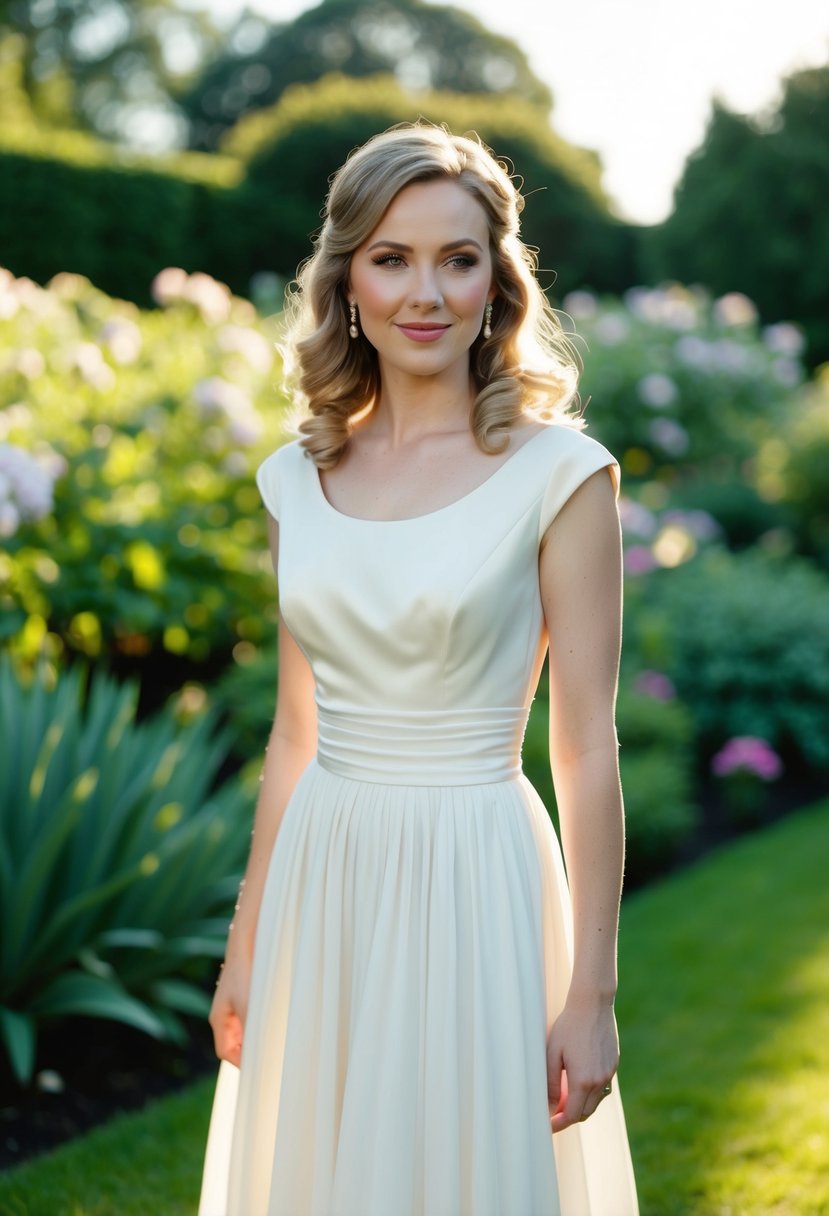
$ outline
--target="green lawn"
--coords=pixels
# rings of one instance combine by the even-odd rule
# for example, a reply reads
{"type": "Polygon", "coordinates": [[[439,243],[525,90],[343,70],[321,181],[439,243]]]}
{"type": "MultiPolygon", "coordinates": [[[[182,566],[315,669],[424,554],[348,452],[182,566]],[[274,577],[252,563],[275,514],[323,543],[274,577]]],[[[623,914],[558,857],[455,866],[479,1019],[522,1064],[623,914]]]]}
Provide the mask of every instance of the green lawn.
{"type": "MultiPolygon", "coordinates": [[[[818,1216],[829,1212],[829,809],[828,802],[725,849],[699,865],[626,900],[622,936],[622,991],[618,1004],[623,1040],[623,1088],[644,1216],[818,1216]]],[[[209,1078],[183,1093],[116,1120],[72,1144],[0,1178],[1,1216],[190,1216],[194,1214],[213,1083],[209,1078]]]]}

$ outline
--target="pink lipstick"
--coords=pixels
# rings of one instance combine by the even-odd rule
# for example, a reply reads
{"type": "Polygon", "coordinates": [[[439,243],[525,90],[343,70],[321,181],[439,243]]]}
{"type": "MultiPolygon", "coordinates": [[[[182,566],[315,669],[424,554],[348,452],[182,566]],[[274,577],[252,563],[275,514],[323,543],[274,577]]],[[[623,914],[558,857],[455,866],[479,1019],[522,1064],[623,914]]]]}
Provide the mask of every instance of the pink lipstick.
{"type": "Polygon", "coordinates": [[[398,324],[397,327],[403,335],[416,342],[432,342],[437,340],[450,328],[449,324],[417,322],[406,324],[398,324]]]}

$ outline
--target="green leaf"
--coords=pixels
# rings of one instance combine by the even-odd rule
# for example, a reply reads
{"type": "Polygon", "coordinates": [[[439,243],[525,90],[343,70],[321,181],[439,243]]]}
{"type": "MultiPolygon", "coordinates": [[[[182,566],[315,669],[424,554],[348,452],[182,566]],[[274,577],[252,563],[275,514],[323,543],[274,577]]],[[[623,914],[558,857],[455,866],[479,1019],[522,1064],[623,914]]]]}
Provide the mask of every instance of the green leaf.
{"type": "Polygon", "coordinates": [[[55,977],[29,1004],[29,1013],[43,1017],[55,1017],[73,1014],[110,1019],[130,1025],[156,1038],[165,1038],[165,1027],[160,1018],[148,1006],[119,987],[116,982],[77,972],[68,972],[55,977]]]}
{"type": "Polygon", "coordinates": [[[0,1037],[3,1042],[14,1073],[21,1084],[27,1084],[31,1078],[34,1064],[36,1031],[34,1018],[0,1005],[0,1037]]]}
{"type": "Polygon", "coordinates": [[[203,989],[175,978],[159,979],[151,986],[149,993],[153,1000],[167,1007],[183,1013],[206,1017],[210,1011],[211,1000],[203,989]]]}

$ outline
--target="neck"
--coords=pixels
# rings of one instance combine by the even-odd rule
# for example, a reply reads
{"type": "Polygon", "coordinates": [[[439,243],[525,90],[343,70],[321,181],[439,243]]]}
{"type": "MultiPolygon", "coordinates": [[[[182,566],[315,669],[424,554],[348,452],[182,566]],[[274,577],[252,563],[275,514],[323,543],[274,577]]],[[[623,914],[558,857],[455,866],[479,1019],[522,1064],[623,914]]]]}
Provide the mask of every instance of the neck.
{"type": "Polygon", "coordinates": [[[379,399],[370,416],[370,426],[375,435],[384,437],[392,447],[402,446],[427,434],[469,429],[469,417],[475,394],[469,378],[468,367],[461,367],[434,377],[411,376],[394,369],[383,372],[379,399]]]}

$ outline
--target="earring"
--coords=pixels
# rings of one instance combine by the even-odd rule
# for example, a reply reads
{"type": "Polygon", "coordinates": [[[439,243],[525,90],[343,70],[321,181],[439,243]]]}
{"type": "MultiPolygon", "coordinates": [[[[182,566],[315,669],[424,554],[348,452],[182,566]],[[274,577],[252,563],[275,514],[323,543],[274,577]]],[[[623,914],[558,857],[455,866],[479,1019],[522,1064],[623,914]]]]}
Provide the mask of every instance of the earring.
{"type": "Polygon", "coordinates": [[[357,307],[355,302],[351,302],[350,307],[350,319],[349,334],[352,339],[357,339],[359,332],[357,325],[357,307]]]}
{"type": "Polygon", "coordinates": [[[492,334],[491,322],[492,318],[493,305],[491,301],[486,303],[485,314],[485,322],[483,328],[483,337],[488,340],[492,334]]]}

